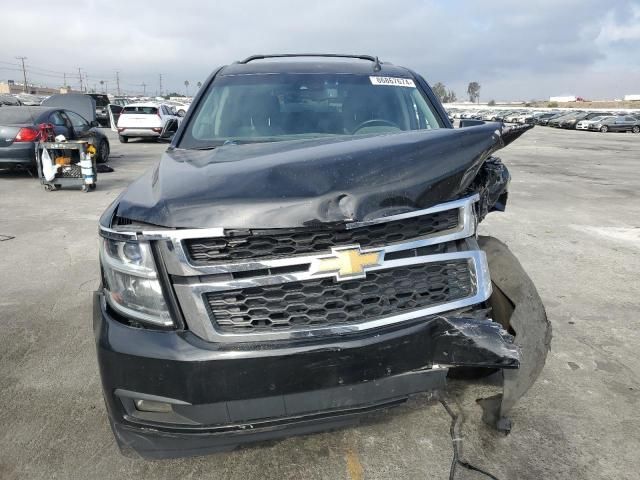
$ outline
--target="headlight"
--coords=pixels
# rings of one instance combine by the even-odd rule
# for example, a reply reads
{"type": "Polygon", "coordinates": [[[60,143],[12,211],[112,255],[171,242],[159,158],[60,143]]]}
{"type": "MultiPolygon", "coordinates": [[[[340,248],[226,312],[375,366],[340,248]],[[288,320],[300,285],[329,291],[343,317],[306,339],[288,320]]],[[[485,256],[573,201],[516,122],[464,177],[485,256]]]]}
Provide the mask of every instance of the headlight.
{"type": "Polygon", "coordinates": [[[149,243],[125,241],[117,241],[104,238],[100,238],[100,258],[104,273],[105,288],[105,294],[108,304],[116,311],[126,316],[140,321],[162,326],[172,326],[173,322],[167,308],[159,281],[149,243]]]}

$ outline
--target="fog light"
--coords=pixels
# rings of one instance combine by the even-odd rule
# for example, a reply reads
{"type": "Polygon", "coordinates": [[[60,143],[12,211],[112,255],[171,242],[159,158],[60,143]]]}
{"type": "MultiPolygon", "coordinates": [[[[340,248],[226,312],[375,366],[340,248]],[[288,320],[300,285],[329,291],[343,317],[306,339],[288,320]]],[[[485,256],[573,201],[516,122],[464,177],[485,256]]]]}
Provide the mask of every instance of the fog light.
{"type": "Polygon", "coordinates": [[[134,403],[137,410],[145,412],[168,413],[172,412],[172,407],[170,403],[148,400],[136,399],[134,403]]]}

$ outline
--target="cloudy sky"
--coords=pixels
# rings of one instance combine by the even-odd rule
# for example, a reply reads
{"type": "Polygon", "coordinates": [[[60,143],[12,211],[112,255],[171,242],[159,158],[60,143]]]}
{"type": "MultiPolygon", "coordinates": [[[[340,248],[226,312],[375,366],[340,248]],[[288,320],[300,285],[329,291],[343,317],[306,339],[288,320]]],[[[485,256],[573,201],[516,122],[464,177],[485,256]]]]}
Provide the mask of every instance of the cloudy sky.
{"type": "Polygon", "coordinates": [[[101,89],[100,80],[106,81],[110,92],[115,90],[115,74],[118,70],[122,89],[132,93],[141,93],[145,82],[148,95],[159,89],[159,74],[163,75],[163,90],[185,91],[184,81],[202,82],[216,66],[237,60],[254,53],[307,52],[367,53],[420,72],[431,84],[440,80],[463,97],[469,80],[481,83],[481,100],[525,100],[572,93],[587,98],[618,98],[625,94],[640,93],[640,0],[539,0],[530,2],[457,0],[328,0],[314,2],[296,0],[156,1],[118,0],[48,1],[33,0],[28,2],[8,2],[2,8],[2,28],[0,32],[0,81],[22,78],[15,56],[27,56],[28,82],[62,86],[64,72],[69,84],[78,87],[78,67],[88,76],[89,87],[101,89]]]}

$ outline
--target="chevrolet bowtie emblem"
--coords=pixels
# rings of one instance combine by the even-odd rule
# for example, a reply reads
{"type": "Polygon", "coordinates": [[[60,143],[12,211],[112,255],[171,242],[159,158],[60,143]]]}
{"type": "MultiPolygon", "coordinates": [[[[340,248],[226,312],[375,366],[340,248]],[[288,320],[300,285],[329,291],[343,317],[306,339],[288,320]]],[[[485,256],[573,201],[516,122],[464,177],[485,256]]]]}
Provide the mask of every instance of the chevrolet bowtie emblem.
{"type": "Polygon", "coordinates": [[[310,270],[311,274],[320,273],[335,273],[336,277],[338,281],[365,277],[367,268],[381,265],[383,258],[383,254],[382,250],[374,250],[361,251],[360,246],[350,246],[346,247],[332,247],[332,254],[320,257],[313,260],[310,270]]]}

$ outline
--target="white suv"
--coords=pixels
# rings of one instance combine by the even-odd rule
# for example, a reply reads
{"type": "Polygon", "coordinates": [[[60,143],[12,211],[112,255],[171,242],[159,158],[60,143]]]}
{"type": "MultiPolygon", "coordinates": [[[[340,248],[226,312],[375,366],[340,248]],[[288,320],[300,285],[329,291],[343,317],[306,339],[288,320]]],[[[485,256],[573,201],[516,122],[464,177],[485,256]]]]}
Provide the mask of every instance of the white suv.
{"type": "Polygon", "coordinates": [[[164,104],[150,103],[134,103],[125,106],[122,111],[118,119],[117,126],[120,142],[127,143],[130,137],[159,137],[166,123],[171,119],[179,119],[170,106],[164,104]]]}

